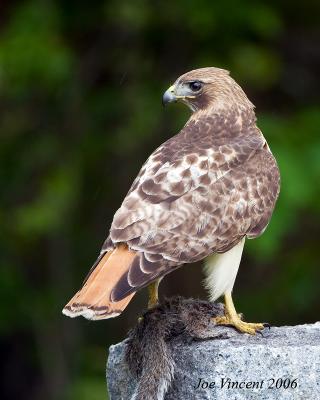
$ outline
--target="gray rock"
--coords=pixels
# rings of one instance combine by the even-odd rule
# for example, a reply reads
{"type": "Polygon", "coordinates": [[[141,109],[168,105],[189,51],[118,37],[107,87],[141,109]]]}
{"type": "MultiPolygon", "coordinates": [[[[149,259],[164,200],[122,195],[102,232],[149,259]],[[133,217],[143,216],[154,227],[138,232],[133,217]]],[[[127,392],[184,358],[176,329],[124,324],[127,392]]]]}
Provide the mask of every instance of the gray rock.
{"type": "MultiPolygon", "coordinates": [[[[171,344],[172,355],[175,363],[174,378],[164,400],[208,399],[223,400],[279,399],[283,400],[308,399],[320,399],[320,322],[312,325],[302,325],[290,327],[275,327],[263,330],[263,335],[252,336],[245,334],[235,334],[234,328],[224,327],[226,334],[224,339],[218,338],[207,340],[198,340],[186,341],[183,335],[174,339],[171,344]]],[[[126,340],[110,347],[107,368],[108,388],[111,400],[127,400],[132,399],[138,382],[131,374],[125,359],[125,352],[128,341],[126,340]]],[[[153,400],[157,397],[144,397],[153,400]]]]}

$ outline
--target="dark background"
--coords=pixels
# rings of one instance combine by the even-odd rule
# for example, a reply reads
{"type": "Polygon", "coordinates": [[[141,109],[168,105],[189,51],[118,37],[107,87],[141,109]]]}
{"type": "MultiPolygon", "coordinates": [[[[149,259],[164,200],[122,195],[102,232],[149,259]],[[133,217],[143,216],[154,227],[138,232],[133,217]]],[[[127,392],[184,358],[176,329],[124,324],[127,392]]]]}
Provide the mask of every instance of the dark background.
{"type": "MultiPolygon", "coordinates": [[[[1,179],[0,230],[1,296],[0,310],[2,399],[61,399],[93,400],[106,398],[105,365],[108,346],[123,339],[147,301],[145,290],[136,296],[123,315],[113,320],[90,322],[83,319],[72,320],[62,316],[61,309],[78,287],[97,255],[116,211],[143,162],[158,145],[180,130],[190,113],[183,105],[172,105],[164,110],[161,105],[162,92],[181,74],[196,67],[213,66],[228,68],[257,108],[258,122],[279,162],[282,178],[282,190],[272,221],[263,237],[248,242],[234,291],[236,305],[251,321],[268,321],[273,324],[297,324],[317,321],[320,313],[319,279],[320,191],[319,185],[320,171],[320,30],[319,25],[320,5],[319,1],[233,1],[191,0],[169,1],[152,0],[82,1],[1,0],[0,7],[0,174],[1,179]]],[[[206,297],[201,285],[203,277],[200,265],[185,267],[167,277],[161,285],[161,296],[175,294],[206,297]]]]}

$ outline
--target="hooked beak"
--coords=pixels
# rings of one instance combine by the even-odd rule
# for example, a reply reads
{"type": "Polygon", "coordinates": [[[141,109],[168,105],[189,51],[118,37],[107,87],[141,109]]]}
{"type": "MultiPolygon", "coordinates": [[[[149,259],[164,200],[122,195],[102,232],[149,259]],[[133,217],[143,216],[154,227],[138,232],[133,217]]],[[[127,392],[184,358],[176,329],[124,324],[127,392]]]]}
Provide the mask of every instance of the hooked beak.
{"type": "Polygon", "coordinates": [[[163,107],[164,106],[171,102],[177,101],[177,97],[174,92],[175,90],[175,86],[173,85],[167,89],[163,95],[162,100],[163,107]]]}

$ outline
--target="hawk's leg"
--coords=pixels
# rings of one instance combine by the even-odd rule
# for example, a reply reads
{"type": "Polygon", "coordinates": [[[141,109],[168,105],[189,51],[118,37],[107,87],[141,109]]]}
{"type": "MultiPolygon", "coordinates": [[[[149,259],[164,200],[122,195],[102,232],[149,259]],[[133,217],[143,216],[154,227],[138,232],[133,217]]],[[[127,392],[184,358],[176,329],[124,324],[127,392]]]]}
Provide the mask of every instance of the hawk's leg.
{"type": "Polygon", "coordinates": [[[255,335],[254,334],[258,331],[264,329],[265,325],[262,323],[249,323],[242,321],[240,317],[237,313],[232,299],[231,292],[224,293],[225,301],[225,316],[219,317],[214,318],[214,322],[219,325],[231,325],[241,332],[255,335]]]}
{"type": "Polygon", "coordinates": [[[148,309],[150,309],[154,307],[159,304],[158,290],[159,284],[161,280],[162,279],[157,279],[157,280],[151,283],[148,287],[149,300],[148,301],[148,309]]]}
{"type": "MultiPolygon", "coordinates": [[[[151,309],[159,304],[158,290],[159,284],[162,278],[160,278],[148,285],[148,309],[151,309]]],[[[137,319],[140,324],[143,320],[143,316],[141,316],[137,319]]]]}

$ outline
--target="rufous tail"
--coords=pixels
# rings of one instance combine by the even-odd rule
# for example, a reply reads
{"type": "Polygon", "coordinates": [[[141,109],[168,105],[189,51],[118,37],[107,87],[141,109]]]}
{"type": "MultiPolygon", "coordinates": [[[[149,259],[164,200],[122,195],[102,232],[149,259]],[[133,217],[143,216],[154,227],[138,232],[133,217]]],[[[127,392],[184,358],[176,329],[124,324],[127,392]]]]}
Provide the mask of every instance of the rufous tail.
{"type": "Polygon", "coordinates": [[[128,249],[126,245],[119,245],[118,247],[102,256],[97,265],[90,272],[82,287],[68,303],[64,308],[62,313],[70,317],[75,317],[82,316],[88,319],[93,320],[105,319],[118,316],[126,307],[135,293],[132,293],[120,301],[115,302],[111,302],[110,297],[110,293],[121,277],[130,267],[133,260],[137,253],[128,249]]]}

